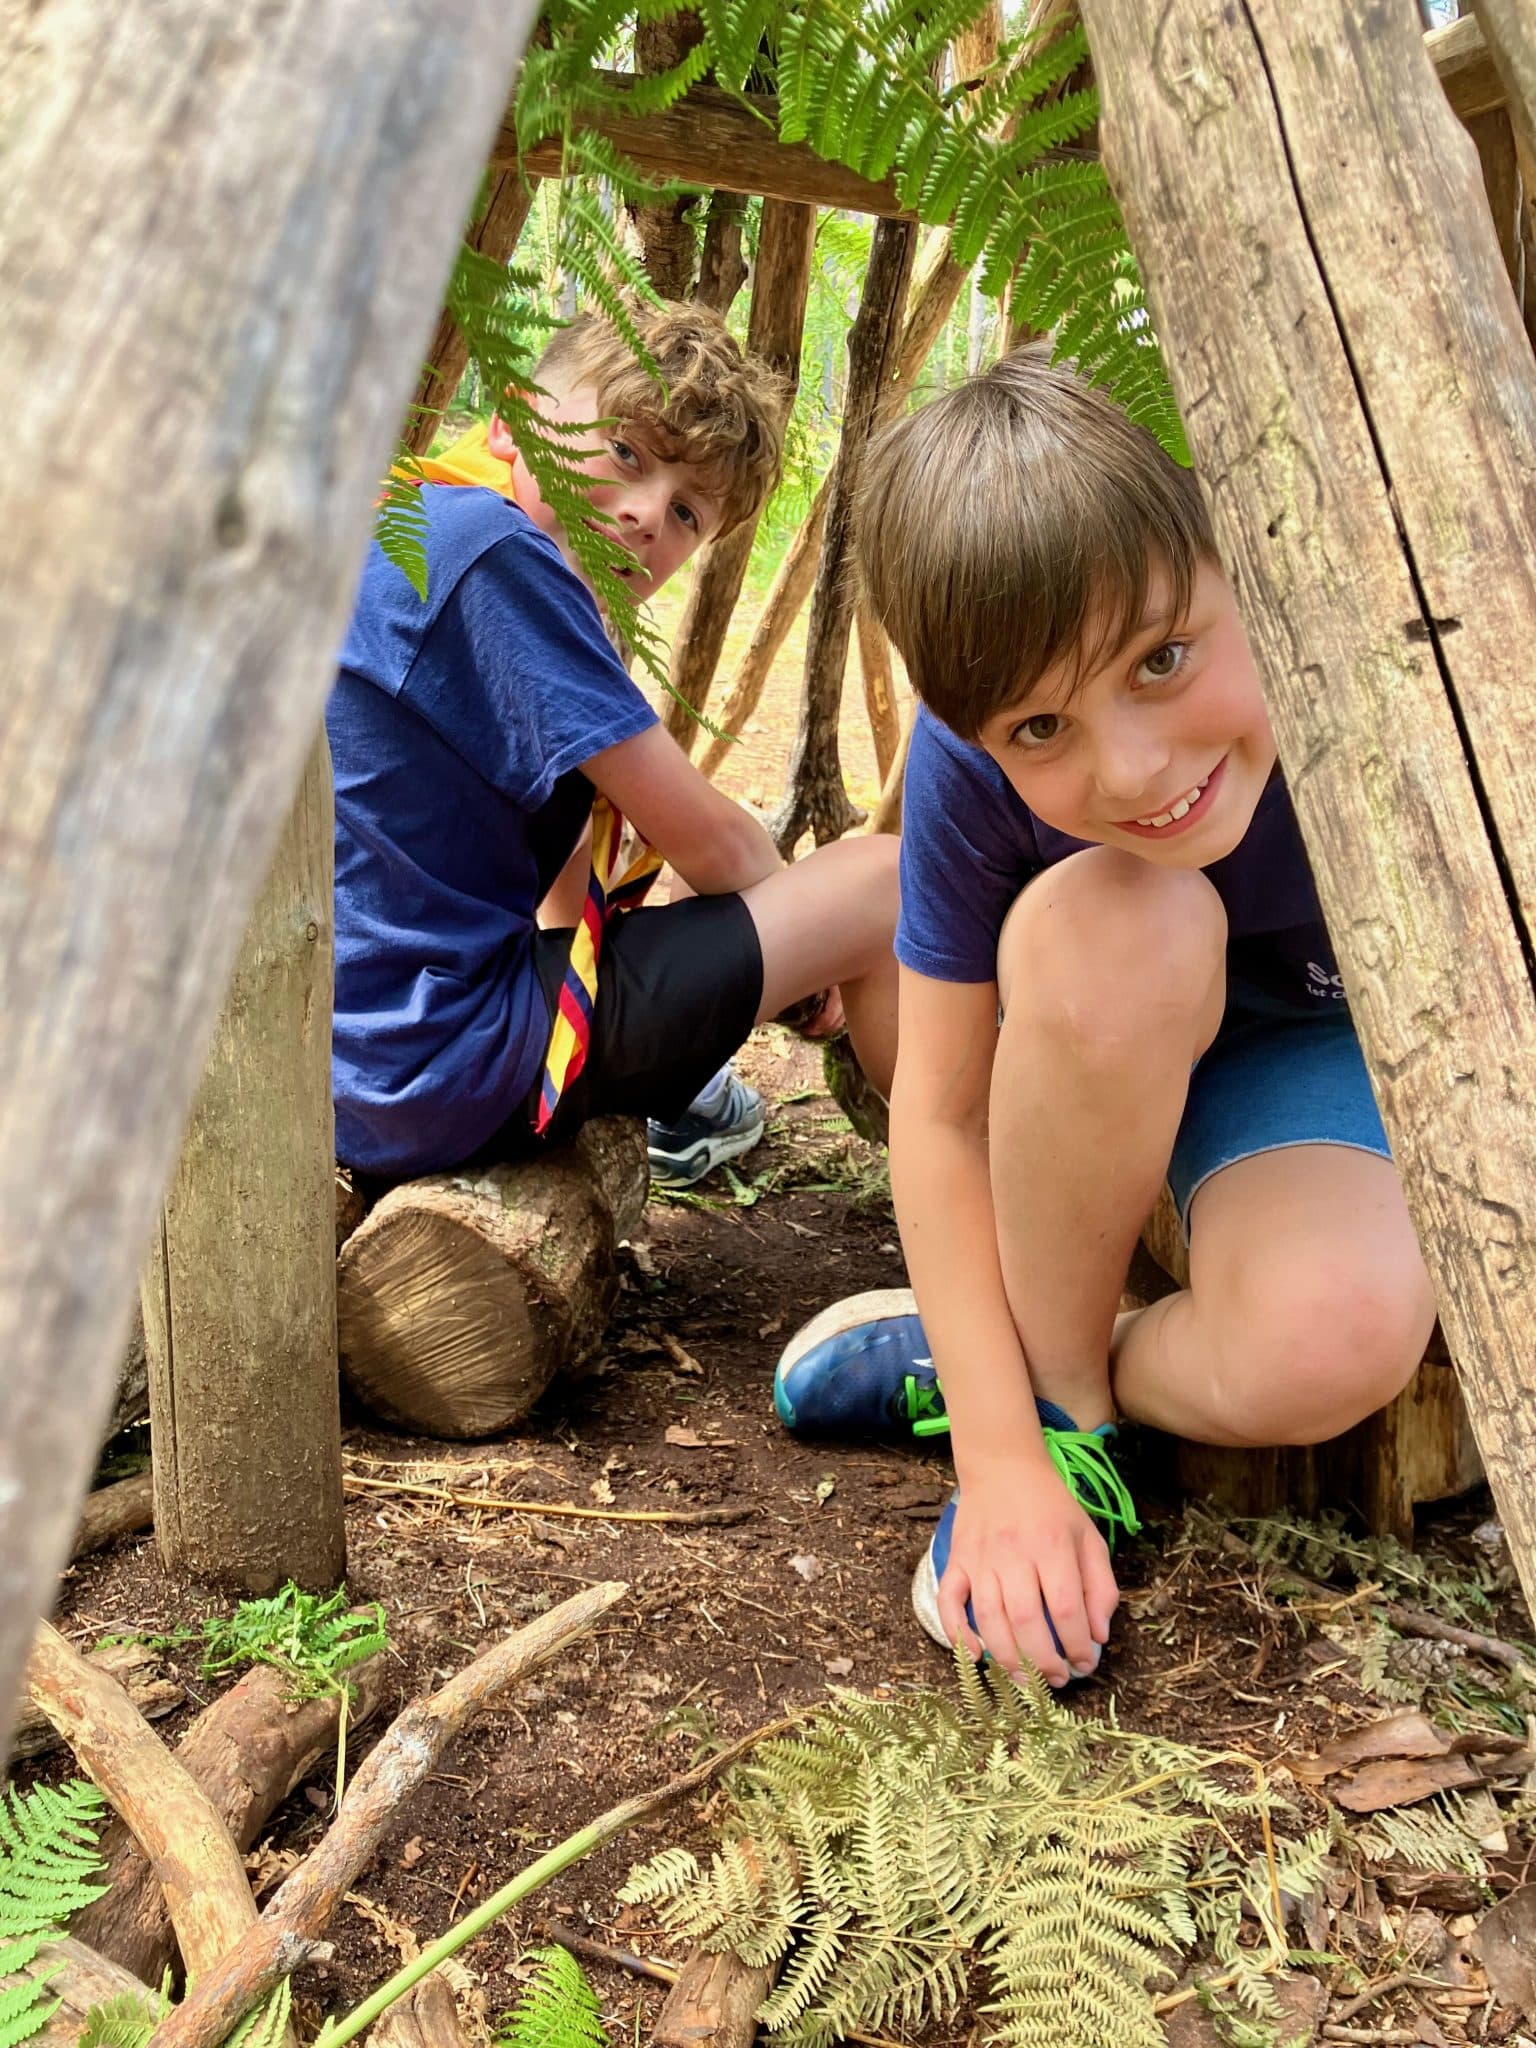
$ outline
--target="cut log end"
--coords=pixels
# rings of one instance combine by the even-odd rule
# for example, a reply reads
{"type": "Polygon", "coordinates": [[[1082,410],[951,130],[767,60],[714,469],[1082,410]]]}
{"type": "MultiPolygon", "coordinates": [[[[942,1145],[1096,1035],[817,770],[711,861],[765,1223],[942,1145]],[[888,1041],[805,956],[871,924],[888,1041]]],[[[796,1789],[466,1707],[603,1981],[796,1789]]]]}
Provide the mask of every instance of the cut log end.
{"type": "Polygon", "coordinates": [[[338,1337],[343,1373],[360,1398],[387,1423],[450,1440],[480,1438],[503,1432],[519,1422],[559,1370],[580,1363],[600,1342],[617,1288],[615,1244],[636,1227],[646,1198],[647,1170],[643,1128],[629,1119],[605,1119],[588,1126],[574,1142],[527,1162],[408,1182],[385,1195],[345,1245],[338,1266],[338,1337]]]}

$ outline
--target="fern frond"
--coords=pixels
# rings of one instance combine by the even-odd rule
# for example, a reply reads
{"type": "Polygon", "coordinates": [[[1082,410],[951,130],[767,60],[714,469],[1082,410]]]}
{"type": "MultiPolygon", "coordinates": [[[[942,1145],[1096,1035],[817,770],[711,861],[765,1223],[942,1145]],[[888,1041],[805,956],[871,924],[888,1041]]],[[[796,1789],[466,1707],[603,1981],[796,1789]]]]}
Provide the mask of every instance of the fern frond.
{"type": "Polygon", "coordinates": [[[156,1993],[127,1991],[90,2008],[76,2048],[143,2048],[168,2008],[168,2003],[164,1996],[156,1993]]]}
{"type": "Polygon", "coordinates": [[[538,1965],[513,2008],[493,2037],[493,2048],[603,2048],[607,2038],[597,1998],[577,1959],[566,1949],[553,1945],[530,1951],[530,1959],[538,1965]]]}
{"type": "MultiPolygon", "coordinates": [[[[106,1803],[94,1786],[72,1780],[59,1788],[39,1786],[24,1794],[9,1785],[0,1791],[0,1978],[16,1977],[31,1965],[46,1942],[60,1934],[69,1916],[102,1896],[106,1887],[93,1881],[102,1864],[97,1838],[106,1803]]],[[[13,2048],[45,2027],[59,2006],[47,1993],[52,1967],[0,1987],[0,2048],[13,2048]]]]}

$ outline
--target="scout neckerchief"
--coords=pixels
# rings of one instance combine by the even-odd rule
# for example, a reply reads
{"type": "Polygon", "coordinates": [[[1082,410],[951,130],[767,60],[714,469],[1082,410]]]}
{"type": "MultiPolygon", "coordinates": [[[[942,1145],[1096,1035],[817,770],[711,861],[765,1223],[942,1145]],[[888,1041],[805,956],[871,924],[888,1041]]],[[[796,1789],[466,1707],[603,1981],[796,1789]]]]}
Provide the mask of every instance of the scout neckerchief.
{"type": "MultiPolygon", "coordinates": [[[[610,918],[640,903],[662,865],[662,857],[641,840],[638,855],[615,881],[623,834],[623,816],[605,795],[595,791],[591,823],[591,868],[584,907],[573,936],[546,1058],[534,1126],[537,1134],[544,1134],[566,1089],[583,1069],[589,1050],[603,936],[610,918]]],[[[487,425],[482,422],[434,458],[422,458],[410,473],[418,482],[484,487],[515,502],[509,465],[489,452],[487,425]]]]}

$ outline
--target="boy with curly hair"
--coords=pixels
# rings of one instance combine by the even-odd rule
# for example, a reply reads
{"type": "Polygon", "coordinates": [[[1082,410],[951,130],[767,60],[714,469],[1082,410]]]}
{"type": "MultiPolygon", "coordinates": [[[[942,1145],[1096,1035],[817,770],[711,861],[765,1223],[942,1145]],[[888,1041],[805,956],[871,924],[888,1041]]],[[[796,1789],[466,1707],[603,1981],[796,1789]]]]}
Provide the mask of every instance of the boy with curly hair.
{"type": "MultiPolygon", "coordinates": [[[[756,1141],[762,1103],[718,1071],[755,1023],[814,993],[839,987],[849,1027],[873,1076],[888,1083],[894,1057],[896,847],[873,839],[841,843],[786,867],[759,821],[708,784],[668,735],[615,653],[566,535],[505,423],[498,418],[442,465],[425,464],[427,600],[373,546],[326,713],[336,786],[336,986],[333,1063],[339,1157],[369,1175],[392,1179],[526,1152],[605,1112],[677,1123],[681,1173],[756,1141]],[[617,915],[643,880],[616,871],[622,820],[683,885],[668,906],[617,915]]],[[[709,540],[750,518],[778,479],[784,411],[780,380],[741,353],[717,316],[694,305],[641,310],[637,322],[665,381],[661,391],[611,325],[587,316],[558,333],[538,365],[539,407],[554,426],[597,424],[572,446],[586,466],[590,517],[628,551],[622,575],[643,602],[709,540]]]]}
{"type": "Polygon", "coordinates": [[[900,924],[900,1048],[891,1111],[891,1177],[914,1298],[857,1298],[825,1312],[786,1351],[775,1382],[780,1416],[794,1429],[949,1427],[959,1485],[917,1574],[913,1601],[928,1632],[1062,1684],[1095,1668],[1118,1599],[1107,1538],[1137,1522],[1111,1454],[1117,1414],[1216,1446],[1305,1445],[1337,1434],[1395,1397],[1420,1361],[1436,1310],[1380,1122],[1272,738],[1266,705],[1196,480],[1074,370],[1032,346],[891,429],[865,470],[859,544],[868,592],[922,696],[906,780],[900,924]],[[1189,1240],[1190,1286],[1138,1312],[1116,1315],[1131,1251],[1166,1177],[1189,1240]]]}

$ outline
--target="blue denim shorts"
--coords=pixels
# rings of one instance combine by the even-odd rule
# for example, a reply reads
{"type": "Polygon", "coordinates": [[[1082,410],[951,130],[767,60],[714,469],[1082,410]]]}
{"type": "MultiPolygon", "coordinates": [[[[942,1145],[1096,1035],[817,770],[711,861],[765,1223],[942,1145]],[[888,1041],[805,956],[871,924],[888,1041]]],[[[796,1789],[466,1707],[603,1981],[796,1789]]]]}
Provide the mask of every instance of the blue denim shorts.
{"type": "Polygon", "coordinates": [[[1333,1144],[1390,1158],[1390,1151],[1352,1021],[1342,1000],[1309,1010],[1240,984],[1229,989],[1227,1008],[1216,1038],[1192,1071],[1188,1100],[1170,1162],[1168,1179],[1187,1239],[1189,1206],[1200,1187],[1223,1168],[1258,1154],[1302,1145],[1333,1144]]]}

